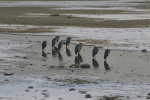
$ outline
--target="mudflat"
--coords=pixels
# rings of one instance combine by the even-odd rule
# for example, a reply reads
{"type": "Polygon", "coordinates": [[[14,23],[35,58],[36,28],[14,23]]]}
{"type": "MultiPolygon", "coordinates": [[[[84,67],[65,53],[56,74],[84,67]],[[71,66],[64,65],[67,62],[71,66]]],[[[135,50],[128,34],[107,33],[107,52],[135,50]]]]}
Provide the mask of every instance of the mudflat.
{"type": "MultiPolygon", "coordinates": [[[[78,38],[81,36],[72,36],[72,31],[79,32],[86,31],[81,29],[95,28],[93,32],[100,32],[95,29],[103,28],[110,29],[124,29],[128,32],[126,29],[133,28],[148,28],[150,21],[149,15],[150,13],[149,9],[150,5],[150,1],[142,1],[138,0],[134,1],[126,0],[115,0],[105,1],[101,0],[95,1],[84,1],[80,0],[74,1],[66,1],[36,0],[18,0],[12,1],[4,0],[6,1],[0,0],[0,48],[1,48],[0,52],[1,56],[0,60],[1,64],[0,69],[1,69],[0,73],[2,78],[0,84],[4,85],[15,84],[15,87],[20,87],[20,91],[24,90],[23,94],[28,92],[33,96],[27,95],[29,97],[49,99],[61,99],[69,100],[71,99],[63,95],[64,96],[58,96],[57,92],[53,93],[56,98],[52,98],[49,94],[54,90],[60,91],[53,87],[60,86],[62,91],[66,91],[64,87],[68,89],[73,85],[79,90],[78,87],[82,87],[80,84],[88,85],[83,89],[93,95],[93,99],[100,99],[99,96],[105,100],[104,95],[122,95],[117,97],[123,100],[131,98],[137,100],[144,99],[149,97],[147,87],[149,86],[150,78],[149,72],[150,70],[149,53],[146,49],[136,50],[114,49],[116,47],[133,47],[137,48],[139,47],[133,44],[117,43],[113,43],[108,39],[78,38]],[[57,47],[59,42],[56,44],[56,48],[52,48],[52,39],[61,33],[59,41],[63,40],[65,41],[67,37],[71,36],[72,40],[68,47],[64,44],[59,52],[56,52],[57,47]],[[96,94],[98,90],[91,83],[97,86],[96,84],[104,85],[103,90],[111,90],[109,91],[105,91],[104,94],[96,94]],[[76,44],[80,42],[84,44],[79,54],[76,55],[74,51],[76,44]],[[99,47],[99,51],[95,57],[92,57],[92,51],[95,45],[99,47]],[[113,45],[113,49],[110,49],[110,53],[106,61],[104,59],[104,53],[107,48],[111,48],[113,45]],[[26,89],[21,87],[32,84],[40,90],[29,91],[32,87],[30,86],[26,89]],[[43,53],[41,45],[43,41],[47,41],[47,45],[43,53]],[[120,86],[125,85],[129,90],[124,89],[120,90],[120,86]],[[69,31],[62,32],[58,29],[63,28],[69,31]],[[116,87],[116,93],[114,93],[112,86],[116,87]],[[43,97],[38,97],[35,92],[40,94],[43,97]],[[90,82],[93,77],[98,79],[94,79],[94,82],[90,82]],[[71,27],[76,28],[73,30],[68,28],[71,27]],[[18,80],[18,76],[24,77],[18,80]],[[33,80],[37,81],[39,84],[34,83],[33,80]],[[78,81],[73,81],[75,77],[78,81]],[[88,80],[84,81],[85,76],[88,80]],[[102,81],[99,84],[99,78],[102,81]],[[56,82],[56,85],[50,82],[56,82]],[[66,79],[62,79],[63,75],[66,79]],[[46,85],[50,83],[50,87],[46,85]],[[90,87],[93,86],[90,91],[89,87],[90,87]],[[137,92],[137,87],[140,92],[137,92]],[[79,29],[80,27],[80,31],[75,31],[79,29]],[[123,93],[119,94],[121,90],[123,93]],[[80,79],[77,77],[83,77],[80,79]],[[63,85],[57,85],[63,83],[63,85]],[[39,80],[37,80],[37,76],[39,80]]],[[[14,94],[17,95],[17,99],[24,97],[22,94],[15,91],[14,94]]],[[[4,89],[5,90],[2,94],[2,98],[6,99],[8,91],[4,89]]],[[[16,98],[13,94],[9,96],[11,99],[16,98]]],[[[149,45],[149,43],[142,43],[142,40],[140,45],[149,45]]],[[[83,96],[77,98],[83,100],[83,96]]],[[[86,32],[90,35],[91,30],[86,32]]],[[[122,32],[117,30],[118,34],[122,32]]],[[[129,41],[128,38],[124,41],[129,41]]]]}

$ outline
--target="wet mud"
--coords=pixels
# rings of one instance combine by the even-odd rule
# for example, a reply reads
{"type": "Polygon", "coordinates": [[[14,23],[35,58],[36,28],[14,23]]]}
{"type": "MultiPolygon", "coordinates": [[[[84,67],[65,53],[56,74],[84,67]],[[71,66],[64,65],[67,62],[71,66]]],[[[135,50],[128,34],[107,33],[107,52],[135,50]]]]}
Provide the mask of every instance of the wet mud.
{"type": "MultiPolygon", "coordinates": [[[[74,48],[75,50],[76,43],[72,42],[68,45],[68,47],[64,44],[60,50],[58,52],[58,42],[53,48],[51,44],[52,39],[56,36],[34,36],[24,35],[20,35],[0,34],[4,37],[2,38],[8,39],[14,41],[18,41],[24,43],[30,44],[32,46],[29,46],[23,49],[17,50],[19,49],[13,49],[14,52],[25,54],[22,56],[16,54],[13,59],[18,58],[25,60],[26,61],[21,61],[16,64],[18,67],[13,68],[5,71],[9,73],[22,74],[46,75],[51,75],[49,76],[58,75],[69,75],[90,76],[102,78],[102,79],[107,80],[123,82],[149,82],[149,69],[150,71],[149,64],[149,52],[145,53],[141,51],[132,51],[114,50],[110,50],[110,53],[106,60],[104,58],[104,53],[106,49],[107,48],[99,47],[99,51],[95,57],[92,57],[92,53],[94,46],[95,45],[86,45],[85,43],[81,50],[78,54],[75,54],[74,48]],[[42,46],[41,46],[43,41],[47,41],[47,45],[44,51],[42,51],[42,46]],[[80,66],[85,64],[87,64],[86,68],[80,66]]],[[[61,36],[59,41],[63,40],[65,41],[67,37],[61,36]]]]}

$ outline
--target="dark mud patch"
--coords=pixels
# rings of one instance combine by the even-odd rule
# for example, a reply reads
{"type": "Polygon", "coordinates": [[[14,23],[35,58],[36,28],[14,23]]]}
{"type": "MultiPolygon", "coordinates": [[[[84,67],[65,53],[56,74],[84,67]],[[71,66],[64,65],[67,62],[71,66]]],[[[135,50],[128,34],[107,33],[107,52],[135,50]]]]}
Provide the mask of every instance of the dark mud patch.
{"type": "Polygon", "coordinates": [[[16,29],[12,29],[6,28],[8,29],[2,28],[0,28],[0,32],[3,33],[43,33],[45,32],[52,33],[56,32],[51,29],[53,28],[41,28],[37,27],[39,28],[33,28],[22,30],[18,28],[16,31],[16,29]]]}

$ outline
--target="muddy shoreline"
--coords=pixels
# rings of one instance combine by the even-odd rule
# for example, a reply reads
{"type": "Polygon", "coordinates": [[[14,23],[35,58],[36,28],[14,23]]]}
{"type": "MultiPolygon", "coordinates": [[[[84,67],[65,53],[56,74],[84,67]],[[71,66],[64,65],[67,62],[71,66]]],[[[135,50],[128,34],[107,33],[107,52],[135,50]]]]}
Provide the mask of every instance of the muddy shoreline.
{"type": "MultiPolygon", "coordinates": [[[[108,80],[122,82],[149,82],[149,71],[148,73],[149,67],[148,68],[149,62],[149,56],[148,58],[149,53],[144,53],[140,51],[133,51],[111,50],[111,52],[106,62],[105,61],[103,57],[104,55],[105,48],[101,47],[99,48],[100,50],[98,54],[97,54],[95,58],[92,57],[92,50],[94,46],[84,46],[81,51],[80,54],[82,60],[81,62],[77,60],[74,51],[75,44],[73,43],[70,44],[68,49],[71,55],[69,57],[67,54],[68,52],[65,45],[62,48],[59,55],[53,55],[52,46],[51,47],[51,42],[50,40],[56,36],[40,36],[18,35],[11,35],[11,39],[9,34],[1,34],[1,36],[7,40],[7,39],[15,41],[20,41],[20,43],[26,44],[26,42],[29,46],[19,50],[15,49],[12,51],[19,53],[21,53],[25,56],[21,56],[18,54],[14,55],[14,59],[21,59],[24,61],[21,61],[16,64],[16,68],[13,68],[9,70],[7,68],[5,69],[6,73],[24,74],[39,75],[51,75],[49,76],[58,75],[73,75],[98,77],[104,80],[108,80]],[[41,48],[41,44],[43,40],[47,40],[48,44],[45,50],[45,54],[47,56],[43,58],[41,48]],[[86,64],[84,63],[90,64],[90,67],[86,68],[82,68],[80,64],[86,64]],[[76,66],[71,66],[76,63],[76,66]],[[143,68],[143,70],[140,69],[143,68]],[[106,63],[107,65],[104,64],[106,63]]],[[[60,37],[61,40],[65,40],[67,38],[65,37],[60,37]]]]}
{"type": "MultiPolygon", "coordinates": [[[[149,1],[142,1],[138,0],[131,2],[129,0],[123,1],[122,0],[116,1],[105,1],[101,0],[97,1],[89,1],[85,3],[85,1],[80,2],[78,1],[67,1],[52,1],[48,0],[42,1],[35,1],[36,3],[26,0],[18,2],[17,0],[13,1],[0,0],[0,56],[0,88],[4,91],[0,91],[0,99],[31,100],[37,99],[46,100],[88,100],[86,99],[95,100],[106,100],[109,98],[119,100],[144,100],[150,98],[149,93],[150,77],[149,73],[150,69],[149,65],[150,65],[149,39],[148,30],[150,21],[149,16],[149,9],[150,5],[149,1]],[[67,49],[65,45],[63,45],[59,53],[52,49],[52,39],[59,34],[61,40],[66,40],[70,35],[73,39],[67,49]],[[79,55],[75,55],[74,49],[77,43],[82,42],[84,45],[79,55]],[[99,47],[99,51],[95,58],[92,57],[92,51],[95,45],[99,47]],[[106,49],[111,49],[110,54],[106,60],[104,60],[104,53],[106,49]],[[41,45],[43,41],[49,42],[43,53],[41,45]],[[83,67],[82,64],[89,65],[83,67]],[[50,3],[44,3],[46,2],[52,2],[50,3]]],[[[57,42],[56,47],[59,46],[57,42]]]]}

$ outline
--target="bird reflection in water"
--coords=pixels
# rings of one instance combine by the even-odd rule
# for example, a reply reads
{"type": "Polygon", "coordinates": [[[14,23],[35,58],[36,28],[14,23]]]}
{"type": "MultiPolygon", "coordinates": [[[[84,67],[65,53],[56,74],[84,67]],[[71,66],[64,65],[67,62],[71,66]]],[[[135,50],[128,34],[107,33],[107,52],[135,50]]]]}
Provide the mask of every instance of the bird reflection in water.
{"type": "Polygon", "coordinates": [[[71,53],[69,49],[68,48],[67,46],[66,48],[66,52],[67,56],[71,57],[71,53]]]}
{"type": "Polygon", "coordinates": [[[75,56],[75,64],[80,64],[80,62],[77,56],[75,56]]]}
{"type": "Polygon", "coordinates": [[[97,68],[99,67],[99,64],[93,57],[92,62],[94,67],[97,68]]]}
{"type": "Polygon", "coordinates": [[[104,61],[104,64],[105,70],[110,70],[109,63],[108,65],[107,61],[104,61]]]}
{"type": "Polygon", "coordinates": [[[78,54],[78,58],[80,62],[83,62],[83,59],[81,55],[80,54],[79,52],[78,54]]]}
{"type": "Polygon", "coordinates": [[[42,51],[42,55],[43,57],[47,57],[47,53],[46,55],[45,51],[42,51]]]}
{"type": "Polygon", "coordinates": [[[75,56],[75,64],[79,64],[84,61],[83,60],[83,59],[81,55],[80,54],[79,52],[77,56],[75,56]]]}
{"type": "Polygon", "coordinates": [[[61,63],[63,60],[63,58],[60,52],[56,52],[58,53],[58,58],[61,63]]]}
{"type": "Polygon", "coordinates": [[[56,53],[58,52],[58,48],[55,46],[54,45],[54,49],[56,53]]]}
{"type": "Polygon", "coordinates": [[[52,56],[55,57],[57,56],[57,50],[58,52],[57,47],[54,46],[54,48],[52,48],[52,56]]]}

